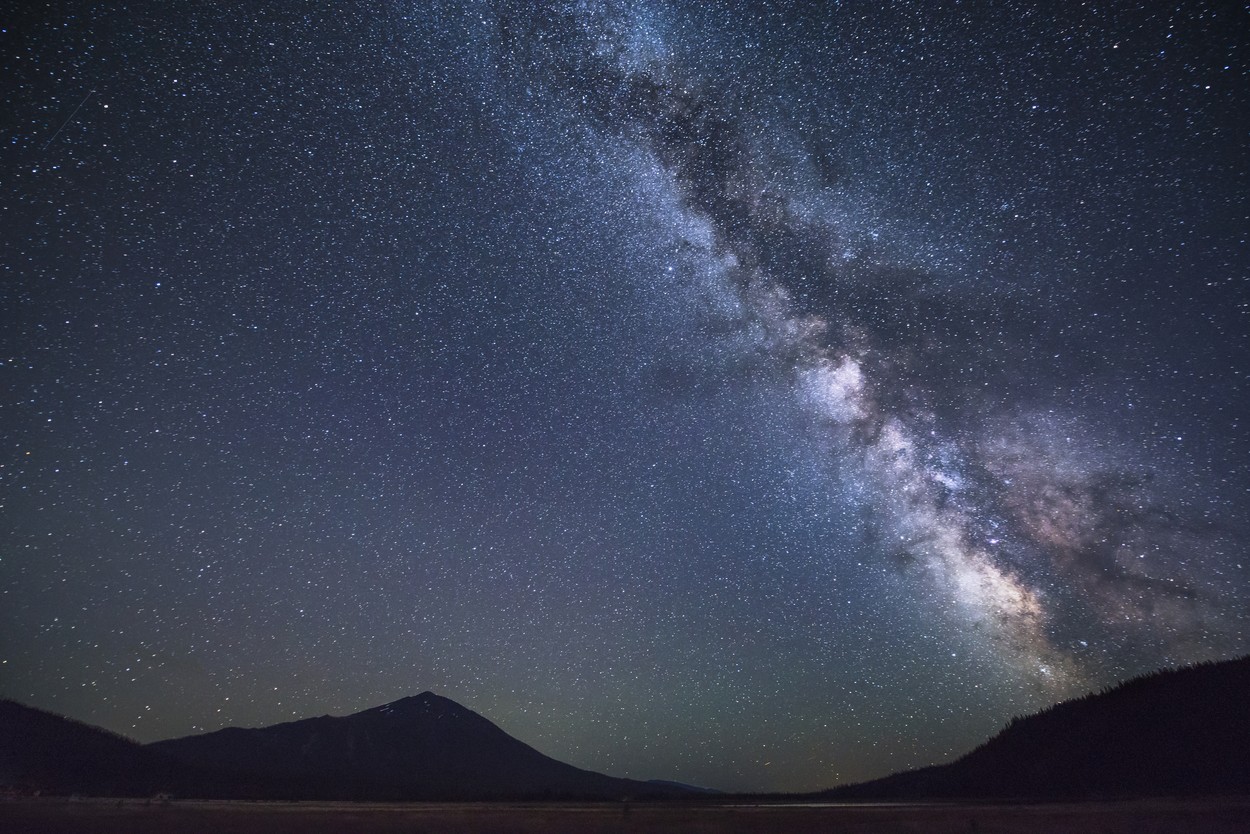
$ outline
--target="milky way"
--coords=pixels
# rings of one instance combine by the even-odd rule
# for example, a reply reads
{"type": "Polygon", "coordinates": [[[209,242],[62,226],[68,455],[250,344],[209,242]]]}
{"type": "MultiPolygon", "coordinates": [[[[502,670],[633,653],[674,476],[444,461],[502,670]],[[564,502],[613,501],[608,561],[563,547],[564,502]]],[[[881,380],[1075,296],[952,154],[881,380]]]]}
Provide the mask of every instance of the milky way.
{"type": "Polygon", "coordinates": [[[430,688],[477,710],[550,755],[597,771],[738,789],[807,790],[944,760],[976,745],[1013,716],[1161,667],[1247,651],[1247,382],[1245,77],[1234,11],[1202,3],[1157,10],[1119,2],[1054,10],[1018,2],[806,4],[587,2],[386,3],[326,10],[284,1],[246,15],[209,4],[85,6],[15,19],[4,34],[3,345],[5,459],[0,470],[0,694],[144,739],[358,710],[430,688]]]}
{"type": "MultiPolygon", "coordinates": [[[[844,236],[837,216],[806,208],[820,188],[827,157],[770,158],[769,146],[795,144],[751,112],[751,95],[717,91],[717,83],[685,72],[662,36],[645,24],[656,17],[646,9],[626,5],[557,11],[517,36],[515,20],[501,18],[504,64],[528,76],[549,74],[550,94],[569,93],[571,105],[595,120],[596,126],[639,146],[661,181],[686,270],[719,301],[707,310],[742,338],[737,350],[768,353],[792,379],[795,397],[811,415],[814,453],[825,455],[873,516],[882,557],[901,565],[931,604],[951,616],[950,628],[972,634],[970,646],[1018,669],[1064,685],[1089,682],[1078,658],[1056,642],[1062,620],[1087,614],[1137,633],[1120,639],[1156,641],[1181,657],[1205,640],[1228,649],[1239,642],[1219,636],[1219,608],[1200,591],[1202,570],[1184,559],[1204,546],[1201,519],[1181,517],[1153,505],[1141,482],[1149,466],[1142,460],[1108,462],[1055,445],[1096,442],[1096,430],[1077,419],[1062,438],[1045,426],[1044,417],[1014,406],[994,409],[994,421],[939,421],[931,409],[936,398],[989,399],[965,386],[924,389],[923,352],[953,350],[941,337],[933,339],[919,315],[914,332],[886,332],[848,284],[878,285],[910,309],[928,304],[923,285],[942,277],[894,270],[888,259],[856,269],[836,251],[844,236]],[[795,280],[823,286],[828,309],[804,310],[793,298],[795,280]],[[1070,584],[1078,592],[1065,600],[1046,592],[1056,584],[1070,584]],[[784,183],[777,167],[797,164],[808,169],[784,183]],[[1141,564],[1147,550],[1165,569],[1141,564]]],[[[955,307],[942,315],[963,317],[958,292],[934,300],[955,307]]],[[[993,337],[969,332],[973,352],[993,337]]]]}

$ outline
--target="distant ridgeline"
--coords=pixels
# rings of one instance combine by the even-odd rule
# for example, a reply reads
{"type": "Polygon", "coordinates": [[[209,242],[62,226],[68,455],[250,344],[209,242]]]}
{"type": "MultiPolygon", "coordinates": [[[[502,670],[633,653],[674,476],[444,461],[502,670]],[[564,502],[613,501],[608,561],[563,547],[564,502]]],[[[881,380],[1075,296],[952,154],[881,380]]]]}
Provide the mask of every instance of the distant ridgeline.
{"type": "MultiPolygon", "coordinates": [[[[233,729],[142,745],[113,733],[13,702],[0,700],[0,789],[9,794],[144,796],[167,793],[182,797],[251,799],[402,800],[694,798],[707,793],[678,783],[631,781],[582,770],[550,758],[510,736],[479,714],[429,692],[344,717],[324,716],[257,729],[233,729]]],[[[1001,733],[957,761],[815,794],[825,799],[1070,799],[1167,796],[1250,795],[1250,657],[1152,674],[1011,722],[1001,733]]]]}
{"type": "Polygon", "coordinates": [[[1250,656],[1230,661],[1212,662],[1150,674],[1095,693],[1056,705],[1031,716],[1013,719],[999,734],[955,762],[892,775],[885,778],[822,792],[821,796],[839,799],[985,798],[1068,799],[1161,796],[1250,795],[1250,656]]]}
{"type": "Polygon", "coordinates": [[[242,780],[226,774],[211,773],[173,762],[135,742],[112,732],[7,700],[0,700],[0,790],[9,795],[49,795],[147,796],[170,791],[194,795],[245,795],[252,787],[242,780]]]}
{"type": "Polygon", "coordinates": [[[142,745],[104,730],[9,701],[0,701],[0,784],[14,794],[64,794],[140,796],[168,793],[178,797],[397,801],[411,800],[675,798],[698,791],[675,783],[650,783],[610,777],[553,760],[510,736],[482,716],[430,692],[344,717],[324,716],[257,729],[229,728],[211,733],[142,745]]]}

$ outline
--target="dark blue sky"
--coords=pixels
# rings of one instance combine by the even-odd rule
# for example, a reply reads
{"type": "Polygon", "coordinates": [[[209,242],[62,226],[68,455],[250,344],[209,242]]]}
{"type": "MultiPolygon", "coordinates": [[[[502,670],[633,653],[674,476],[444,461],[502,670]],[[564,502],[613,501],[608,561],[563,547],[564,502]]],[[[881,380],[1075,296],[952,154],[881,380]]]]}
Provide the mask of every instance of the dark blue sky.
{"type": "Polygon", "coordinates": [[[943,760],[972,747],[1012,717],[1143,671],[1247,651],[1248,336],[1245,10],[1226,4],[988,2],[922,3],[456,3],[272,4],[246,12],[210,4],[59,4],[9,17],[0,36],[0,230],[3,466],[0,477],[0,694],[144,739],[361,709],[430,688],[475,709],[553,757],[619,776],[674,779],[728,789],[813,789],[943,760]]]}

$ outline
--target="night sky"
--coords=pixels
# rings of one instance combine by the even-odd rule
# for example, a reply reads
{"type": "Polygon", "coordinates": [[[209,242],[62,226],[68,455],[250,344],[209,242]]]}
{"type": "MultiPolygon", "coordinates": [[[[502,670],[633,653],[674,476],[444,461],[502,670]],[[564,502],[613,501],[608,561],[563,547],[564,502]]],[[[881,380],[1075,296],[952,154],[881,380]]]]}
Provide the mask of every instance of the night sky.
{"type": "Polygon", "coordinates": [[[947,759],[974,746],[1012,717],[1159,667],[1233,656],[1250,648],[1250,316],[1245,7],[1207,2],[581,2],[505,2],[8,4],[0,29],[0,694],[145,740],[366,708],[430,689],[475,709],[550,756],[613,775],[673,779],[725,789],[814,789],[947,759]]]}

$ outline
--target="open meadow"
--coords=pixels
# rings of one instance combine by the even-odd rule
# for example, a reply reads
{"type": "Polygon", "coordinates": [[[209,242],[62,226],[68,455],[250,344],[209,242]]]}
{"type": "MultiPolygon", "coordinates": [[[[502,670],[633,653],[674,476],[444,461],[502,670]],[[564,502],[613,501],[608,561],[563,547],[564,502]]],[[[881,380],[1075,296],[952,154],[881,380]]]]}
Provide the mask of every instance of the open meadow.
{"type": "Polygon", "coordinates": [[[383,804],[178,801],[148,804],[140,800],[56,800],[11,801],[0,804],[0,831],[51,834],[336,834],[347,831],[374,834],[534,834],[557,832],[572,834],[658,834],[662,832],[748,834],[794,833],[888,834],[1012,834],[1016,832],[1143,834],[1202,831],[1206,834],[1242,834],[1250,829],[1250,799],[1122,802],[1024,805],[816,804],[647,804],[643,805],[538,803],[526,804],[383,804]]]}

